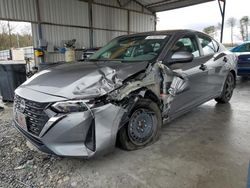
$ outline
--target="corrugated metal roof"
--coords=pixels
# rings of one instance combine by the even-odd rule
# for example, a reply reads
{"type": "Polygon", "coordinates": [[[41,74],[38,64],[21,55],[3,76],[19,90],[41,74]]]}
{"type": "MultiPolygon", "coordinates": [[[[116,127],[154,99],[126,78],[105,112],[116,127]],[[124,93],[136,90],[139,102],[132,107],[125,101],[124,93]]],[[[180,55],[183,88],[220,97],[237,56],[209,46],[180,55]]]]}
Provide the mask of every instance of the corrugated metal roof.
{"type": "MultiPolygon", "coordinates": [[[[123,8],[140,12],[147,13],[151,14],[156,12],[169,10],[179,8],[190,6],[203,3],[209,2],[215,0],[107,0],[93,0],[93,3],[103,4],[105,5],[112,6],[116,7],[123,8]]],[[[84,0],[79,0],[82,1],[86,1],[84,0]]]]}
{"type": "Polygon", "coordinates": [[[215,0],[134,0],[132,1],[138,2],[144,6],[144,7],[152,12],[156,12],[169,10],[179,8],[185,7],[198,4],[209,2],[215,0]]]}
{"type": "MultiPolygon", "coordinates": [[[[62,47],[62,40],[69,40],[74,38],[78,41],[76,44],[77,48],[86,47],[90,47],[91,32],[93,29],[93,45],[98,47],[103,45],[116,36],[132,33],[149,31],[153,31],[155,26],[155,12],[173,9],[207,2],[215,0],[90,0],[91,4],[86,0],[6,0],[0,0],[0,19],[23,21],[27,21],[32,22],[32,30],[34,41],[34,46],[38,47],[38,23],[41,22],[42,38],[54,47],[62,47]],[[91,7],[88,6],[92,5],[92,15],[93,21],[91,26],[89,18],[91,7]],[[38,13],[40,13],[40,17],[38,19],[38,13]]],[[[63,60],[64,56],[55,52],[53,53],[47,53],[45,57],[46,61],[54,61],[63,60]]]]}

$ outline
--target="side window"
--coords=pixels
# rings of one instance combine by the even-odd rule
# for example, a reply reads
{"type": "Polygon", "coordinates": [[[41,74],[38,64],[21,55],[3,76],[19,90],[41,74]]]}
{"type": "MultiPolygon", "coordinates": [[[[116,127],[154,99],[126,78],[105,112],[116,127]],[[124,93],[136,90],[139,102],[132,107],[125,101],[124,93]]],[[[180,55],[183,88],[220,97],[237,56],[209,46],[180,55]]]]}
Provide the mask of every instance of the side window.
{"type": "Polygon", "coordinates": [[[153,51],[155,52],[160,49],[161,45],[160,43],[156,43],[154,44],[153,45],[153,51]]]}
{"type": "Polygon", "coordinates": [[[215,52],[218,52],[220,47],[219,48],[219,44],[214,40],[212,40],[214,46],[215,52]]]}
{"type": "Polygon", "coordinates": [[[214,45],[212,39],[208,38],[210,37],[202,36],[198,36],[199,41],[201,45],[205,56],[208,55],[215,54],[213,53],[217,52],[217,50],[214,45]]]}
{"type": "Polygon", "coordinates": [[[186,51],[191,53],[195,56],[193,57],[199,57],[200,55],[197,44],[194,38],[188,37],[182,37],[184,38],[180,38],[171,49],[171,54],[172,54],[178,51],[186,51]]]}
{"type": "Polygon", "coordinates": [[[250,43],[247,43],[246,52],[250,52],[250,43]]]}
{"type": "Polygon", "coordinates": [[[247,44],[243,44],[239,49],[238,52],[250,52],[250,43],[245,43],[247,44]]]}

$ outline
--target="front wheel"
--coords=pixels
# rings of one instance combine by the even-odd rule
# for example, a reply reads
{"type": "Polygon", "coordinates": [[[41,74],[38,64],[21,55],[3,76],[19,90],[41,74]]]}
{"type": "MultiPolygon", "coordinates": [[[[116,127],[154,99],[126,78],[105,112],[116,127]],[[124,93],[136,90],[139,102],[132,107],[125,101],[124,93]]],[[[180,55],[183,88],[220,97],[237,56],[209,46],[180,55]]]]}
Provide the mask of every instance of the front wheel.
{"type": "Polygon", "coordinates": [[[126,150],[134,150],[145,147],[146,146],[153,143],[158,139],[161,126],[162,126],[162,119],[161,112],[157,104],[152,101],[148,99],[140,99],[137,103],[132,111],[131,110],[130,118],[129,122],[119,130],[118,135],[118,140],[120,144],[121,147],[126,150]]]}
{"type": "Polygon", "coordinates": [[[229,73],[224,84],[223,90],[221,96],[217,98],[214,99],[219,103],[228,103],[230,100],[233,94],[233,91],[235,87],[235,80],[234,76],[230,71],[229,73]]]}

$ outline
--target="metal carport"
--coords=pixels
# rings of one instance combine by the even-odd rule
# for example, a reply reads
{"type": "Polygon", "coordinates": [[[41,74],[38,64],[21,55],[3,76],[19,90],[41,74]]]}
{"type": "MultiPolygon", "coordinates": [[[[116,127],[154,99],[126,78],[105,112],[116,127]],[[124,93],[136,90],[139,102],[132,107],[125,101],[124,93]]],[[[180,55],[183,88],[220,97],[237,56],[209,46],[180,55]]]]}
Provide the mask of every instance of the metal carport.
{"type": "MultiPolygon", "coordinates": [[[[156,22],[156,12],[179,8],[207,2],[215,0],[129,0],[111,0],[107,1],[103,0],[32,0],[0,0],[0,20],[32,22],[32,30],[34,47],[40,47],[44,42],[53,47],[62,46],[62,40],[67,40],[75,38],[77,41],[77,48],[82,48],[83,46],[87,48],[92,47],[98,47],[103,45],[114,37],[121,35],[139,32],[150,31],[155,30],[156,22]]],[[[44,61],[59,61],[64,60],[64,56],[56,51],[46,52],[44,61]]]]}

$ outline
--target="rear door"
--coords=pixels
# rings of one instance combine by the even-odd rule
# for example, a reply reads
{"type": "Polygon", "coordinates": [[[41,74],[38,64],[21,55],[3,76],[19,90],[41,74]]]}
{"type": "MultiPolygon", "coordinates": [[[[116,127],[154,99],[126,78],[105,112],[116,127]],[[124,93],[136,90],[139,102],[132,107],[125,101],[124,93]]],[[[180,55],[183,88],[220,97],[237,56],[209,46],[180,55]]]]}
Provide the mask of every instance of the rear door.
{"type": "Polygon", "coordinates": [[[219,51],[219,44],[214,40],[208,36],[198,32],[197,36],[199,44],[201,48],[201,54],[204,67],[207,69],[207,74],[208,76],[206,80],[206,85],[207,85],[206,89],[206,93],[205,95],[207,99],[210,99],[220,94],[221,92],[222,87],[224,83],[227,73],[223,67],[228,60],[225,53],[219,51]]]}

